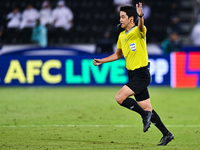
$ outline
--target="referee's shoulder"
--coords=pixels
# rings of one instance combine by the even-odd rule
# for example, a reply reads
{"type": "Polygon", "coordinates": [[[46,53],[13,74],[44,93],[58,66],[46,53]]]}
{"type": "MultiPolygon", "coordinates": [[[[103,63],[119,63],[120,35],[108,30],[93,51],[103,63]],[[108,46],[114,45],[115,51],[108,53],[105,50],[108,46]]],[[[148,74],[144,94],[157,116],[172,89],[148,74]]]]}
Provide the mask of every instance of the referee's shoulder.
{"type": "Polygon", "coordinates": [[[124,30],[120,32],[119,35],[119,36],[125,34],[125,30],[124,30]]]}

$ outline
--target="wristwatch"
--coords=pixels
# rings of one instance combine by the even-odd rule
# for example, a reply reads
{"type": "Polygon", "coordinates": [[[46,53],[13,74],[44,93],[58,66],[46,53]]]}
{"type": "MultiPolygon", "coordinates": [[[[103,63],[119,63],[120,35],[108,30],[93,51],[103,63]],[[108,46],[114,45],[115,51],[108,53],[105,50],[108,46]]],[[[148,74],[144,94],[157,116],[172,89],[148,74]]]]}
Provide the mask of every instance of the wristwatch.
{"type": "Polygon", "coordinates": [[[144,16],[144,14],[140,15],[142,16],[138,15],[140,18],[144,16]]]}

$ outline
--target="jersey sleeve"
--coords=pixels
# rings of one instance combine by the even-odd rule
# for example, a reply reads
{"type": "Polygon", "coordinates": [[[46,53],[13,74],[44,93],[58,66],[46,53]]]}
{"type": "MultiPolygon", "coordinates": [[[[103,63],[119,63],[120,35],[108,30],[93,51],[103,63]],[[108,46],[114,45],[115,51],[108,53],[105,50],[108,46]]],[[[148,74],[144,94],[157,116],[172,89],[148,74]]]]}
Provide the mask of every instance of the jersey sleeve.
{"type": "Polygon", "coordinates": [[[122,49],[121,42],[120,38],[121,36],[120,37],[121,33],[118,38],[117,44],[117,48],[120,49],[122,49]]]}
{"type": "Polygon", "coordinates": [[[139,31],[139,28],[138,30],[140,37],[141,38],[145,38],[146,37],[147,29],[145,25],[144,28],[144,33],[139,31]]]}

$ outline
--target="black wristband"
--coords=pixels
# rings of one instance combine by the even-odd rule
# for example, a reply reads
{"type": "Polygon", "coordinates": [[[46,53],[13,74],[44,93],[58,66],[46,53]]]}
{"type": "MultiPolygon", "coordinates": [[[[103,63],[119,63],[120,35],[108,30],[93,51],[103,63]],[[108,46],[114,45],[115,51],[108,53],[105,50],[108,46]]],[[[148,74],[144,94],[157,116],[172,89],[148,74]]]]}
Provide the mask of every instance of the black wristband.
{"type": "Polygon", "coordinates": [[[145,15],[143,14],[141,16],[137,15],[141,18],[145,15]]]}

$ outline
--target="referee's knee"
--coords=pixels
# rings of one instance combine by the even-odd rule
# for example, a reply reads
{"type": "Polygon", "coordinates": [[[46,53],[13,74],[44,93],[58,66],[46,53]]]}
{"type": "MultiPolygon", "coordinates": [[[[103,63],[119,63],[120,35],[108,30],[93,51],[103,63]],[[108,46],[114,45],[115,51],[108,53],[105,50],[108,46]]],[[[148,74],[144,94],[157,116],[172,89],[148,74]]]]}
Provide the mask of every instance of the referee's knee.
{"type": "Polygon", "coordinates": [[[118,94],[117,94],[115,98],[117,102],[117,103],[121,105],[123,103],[124,99],[123,97],[118,94]]]}

